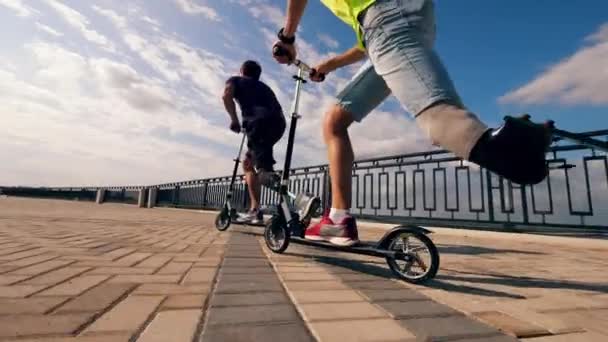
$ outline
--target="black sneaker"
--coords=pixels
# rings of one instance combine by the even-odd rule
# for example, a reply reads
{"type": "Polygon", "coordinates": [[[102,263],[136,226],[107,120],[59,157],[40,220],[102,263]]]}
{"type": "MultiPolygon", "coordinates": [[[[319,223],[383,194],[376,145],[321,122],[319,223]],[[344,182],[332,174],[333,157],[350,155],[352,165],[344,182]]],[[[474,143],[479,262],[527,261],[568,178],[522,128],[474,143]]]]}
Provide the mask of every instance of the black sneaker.
{"type": "Polygon", "coordinates": [[[551,143],[553,123],[549,121],[543,124],[532,123],[528,114],[518,118],[507,116],[503,125],[497,129],[487,131],[479,140],[471,152],[469,160],[513,182],[523,185],[531,185],[540,183],[545,179],[549,171],[546,161],[546,153],[551,143]]]}

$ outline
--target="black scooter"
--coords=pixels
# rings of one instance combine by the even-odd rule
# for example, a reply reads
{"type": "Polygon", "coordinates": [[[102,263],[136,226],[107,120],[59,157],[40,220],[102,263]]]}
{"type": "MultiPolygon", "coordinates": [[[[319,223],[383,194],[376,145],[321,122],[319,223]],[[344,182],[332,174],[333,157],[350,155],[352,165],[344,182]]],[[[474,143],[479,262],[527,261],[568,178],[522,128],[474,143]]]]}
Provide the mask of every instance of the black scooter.
{"type": "MultiPolygon", "coordinates": [[[[404,280],[413,283],[420,283],[433,278],[437,273],[439,266],[439,253],[432,240],[427,237],[430,231],[418,226],[406,225],[396,227],[389,231],[377,243],[365,243],[350,247],[338,246],[325,242],[305,240],[305,231],[308,225],[303,225],[297,214],[288,207],[288,191],[289,177],[297,122],[299,118],[298,109],[302,85],[307,82],[304,78],[305,74],[313,75],[317,72],[301,61],[297,60],[292,62],[298,69],[297,75],[293,77],[296,81],[295,96],[293,104],[287,148],[280,189],[279,203],[275,213],[266,226],[264,236],[267,247],[275,253],[283,253],[288,247],[291,240],[303,244],[345,252],[381,257],[385,258],[389,267],[395,275],[404,280]]],[[[278,56],[286,56],[287,52],[279,47],[275,47],[273,53],[278,56]]],[[[320,75],[323,80],[325,75],[320,75]]]]}
{"type": "MultiPolygon", "coordinates": [[[[234,160],[235,163],[231,179],[225,201],[222,208],[215,218],[215,226],[218,231],[225,231],[233,224],[250,226],[265,227],[266,223],[264,222],[256,223],[244,221],[239,221],[239,216],[237,210],[232,203],[235,182],[237,177],[238,170],[246,137],[245,130],[244,128],[242,132],[243,135],[238,152],[237,156],[234,160]]],[[[301,218],[300,224],[306,227],[309,225],[313,215],[317,214],[318,209],[320,206],[320,201],[317,197],[313,201],[308,202],[311,195],[304,193],[297,195],[287,191],[287,195],[291,200],[295,208],[308,205],[308,208],[303,208],[309,214],[305,217],[301,218]]]]}

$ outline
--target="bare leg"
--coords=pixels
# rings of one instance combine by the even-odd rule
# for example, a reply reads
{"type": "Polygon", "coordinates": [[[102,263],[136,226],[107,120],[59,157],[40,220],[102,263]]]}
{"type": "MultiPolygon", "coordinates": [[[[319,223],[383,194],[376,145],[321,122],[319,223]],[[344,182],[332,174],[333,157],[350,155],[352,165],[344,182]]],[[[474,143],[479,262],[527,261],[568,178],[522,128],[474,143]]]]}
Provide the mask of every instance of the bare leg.
{"type": "Polygon", "coordinates": [[[248,152],[243,163],[243,169],[245,173],[245,179],[248,186],[248,190],[250,198],[250,208],[251,210],[259,208],[260,203],[260,199],[261,185],[259,181],[258,176],[254,170],[250,152],[248,152]]]}
{"type": "Polygon", "coordinates": [[[347,129],[353,121],[352,115],[336,104],[326,114],[323,128],[325,142],[327,146],[329,165],[329,169],[332,185],[332,208],[339,209],[350,209],[352,192],[352,166],[354,159],[354,155],[347,129]]]}

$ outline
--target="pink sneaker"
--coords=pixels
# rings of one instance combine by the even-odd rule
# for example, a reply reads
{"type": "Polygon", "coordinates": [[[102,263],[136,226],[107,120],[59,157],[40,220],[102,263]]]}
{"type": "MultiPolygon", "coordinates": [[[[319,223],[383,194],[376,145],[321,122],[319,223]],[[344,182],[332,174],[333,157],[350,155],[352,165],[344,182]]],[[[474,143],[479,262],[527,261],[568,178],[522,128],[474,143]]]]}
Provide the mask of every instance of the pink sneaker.
{"type": "Polygon", "coordinates": [[[306,239],[317,241],[327,241],[333,244],[341,246],[353,246],[359,242],[357,228],[355,219],[351,216],[344,218],[340,223],[336,224],[329,218],[329,214],[325,213],[320,222],[307,228],[305,235],[306,239]]]}

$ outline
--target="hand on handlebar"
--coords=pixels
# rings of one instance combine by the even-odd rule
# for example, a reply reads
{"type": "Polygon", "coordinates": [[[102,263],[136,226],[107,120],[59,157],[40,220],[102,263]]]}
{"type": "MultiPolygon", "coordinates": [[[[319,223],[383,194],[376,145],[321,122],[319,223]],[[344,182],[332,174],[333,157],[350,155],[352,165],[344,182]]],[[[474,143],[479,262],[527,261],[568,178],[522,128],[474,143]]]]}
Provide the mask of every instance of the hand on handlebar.
{"type": "Polygon", "coordinates": [[[278,40],[273,46],[272,52],[274,58],[278,63],[283,64],[290,64],[296,59],[297,53],[295,46],[292,44],[286,44],[278,40]]]}
{"type": "Polygon", "coordinates": [[[327,74],[333,70],[325,63],[321,63],[312,69],[309,76],[310,76],[310,80],[314,81],[315,82],[322,82],[324,81],[327,74]]]}
{"type": "Polygon", "coordinates": [[[240,124],[239,121],[231,121],[230,128],[230,130],[234,132],[235,133],[241,133],[241,131],[242,129],[240,124]]]}

